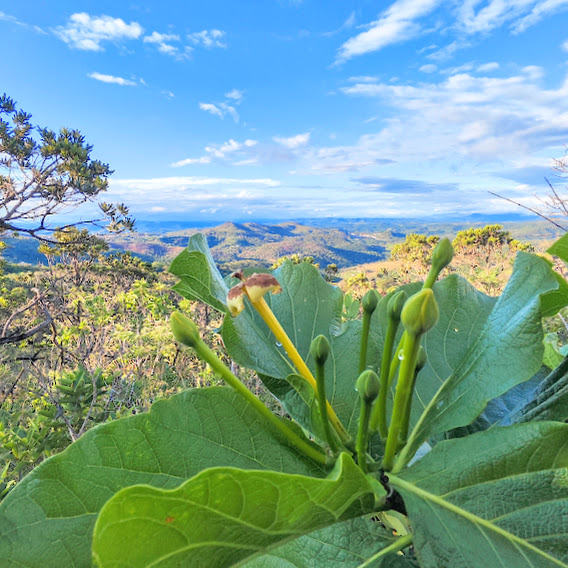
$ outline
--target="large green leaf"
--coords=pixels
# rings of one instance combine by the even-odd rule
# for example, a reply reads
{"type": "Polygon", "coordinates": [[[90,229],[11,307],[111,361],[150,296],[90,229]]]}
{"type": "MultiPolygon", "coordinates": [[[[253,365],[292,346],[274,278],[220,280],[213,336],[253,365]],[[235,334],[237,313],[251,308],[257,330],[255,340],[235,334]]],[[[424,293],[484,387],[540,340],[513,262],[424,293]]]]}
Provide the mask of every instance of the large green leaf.
{"type": "Polygon", "coordinates": [[[186,298],[202,301],[223,312],[228,312],[225,302],[228,289],[212,257],[205,238],[201,233],[191,237],[188,247],[173,260],[170,266],[170,272],[181,279],[173,288],[186,298]]]}
{"type": "Polygon", "coordinates": [[[313,476],[326,475],[320,468],[280,442],[266,423],[240,396],[225,387],[191,390],[153,405],[150,412],[100,426],[88,432],[65,451],[41,464],[12,490],[0,506],[0,566],[37,567],[91,567],[91,536],[96,517],[104,503],[118,491],[129,486],[143,483],[171,490],[207,467],[226,466],[257,470],[266,469],[313,476]]]}
{"type": "Polygon", "coordinates": [[[243,560],[263,552],[276,544],[294,538],[318,528],[371,512],[375,505],[375,495],[366,477],[348,454],[343,453],[328,478],[322,479],[267,471],[248,471],[231,468],[213,468],[204,471],[173,491],[145,486],[136,486],[122,490],[105,504],[96,523],[93,542],[93,553],[100,567],[176,567],[183,566],[220,568],[237,565],[243,560]]]}
{"type": "Polygon", "coordinates": [[[442,442],[423,458],[400,474],[390,476],[390,483],[403,497],[414,532],[416,551],[422,568],[486,568],[490,567],[541,568],[568,566],[568,436],[568,425],[554,422],[540,422],[495,429],[460,439],[442,442]]]}
{"type": "MultiPolygon", "coordinates": [[[[483,411],[488,402],[530,378],[539,370],[542,357],[540,300],[543,295],[558,287],[547,260],[521,252],[515,264],[513,275],[505,291],[498,301],[476,290],[461,277],[451,276],[437,283],[434,290],[440,309],[440,319],[436,327],[425,336],[424,343],[428,356],[428,364],[420,373],[414,398],[411,424],[413,428],[409,456],[429,437],[469,424],[483,411]]],[[[273,310],[309,366],[313,369],[309,348],[312,339],[321,332],[330,340],[331,352],[326,369],[327,394],[339,417],[351,433],[355,435],[359,408],[358,398],[353,388],[357,375],[361,322],[357,320],[341,324],[342,295],[339,290],[325,283],[315,268],[307,264],[295,265],[286,262],[275,274],[284,289],[282,294],[267,298],[273,310]]],[[[294,370],[286,355],[262,320],[250,307],[236,318],[226,317],[222,330],[225,346],[237,363],[257,371],[269,388],[284,404],[289,413],[305,428],[313,432],[310,408],[286,379],[294,370]]],[[[379,364],[386,323],[387,296],[381,300],[372,320],[368,364],[377,369],[379,364]]],[[[421,285],[412,285],[405,288],[412,294],[421,285]]],[[[213,274],[217,269],[210,263],[209,269],[213,274]]]]}
{"type": "MultiPolygon", "coordinates": [[[[436,327],[425,336],[425,347],[430,360],[434,355],[436,361],[444,357],[448,364],[446,370],[440,374],[436,392],[423,392],[434,387],[428,376],[428,370],[419,376],[416,397],[424,408],[410,435],[405,457],[410,457],[429,436],[469,424],[482,412],[489,401],[501,395],[517,384],[530,379],[541,367],[543,352],[540,295],[556,288],[557,284],[547,261],[529,254],[519,252],[510,281],[482,326],[469,323],[479,317],[479,312],[472,310],[469,303],[455,301],[456,310],[450,322],[436,327]],[[464,340],[457,337],[465,327],[471,339],[464,340]],[[468,347],[464,354],[464,343],[468,347]],[[461,354],[456,357],[455,350],[461,354]]],[[[439,298],[439,289],[443,283],[439,283],[433,289],[439,298]]],[[[448,298],[440,298],[439,302],[441,306],[448,302],[448,298]]],[[[430,367],[433,371],[438,363],[434,362],[430,367]]]]}
{"type": "MultiPolygon", "coordinates": [[[[333,567],[350,568],[357,568],[369,558],[396,540],[391,531],[382,527],[378,522],[364,517],[331,525],[295,539],[243,564],[243,568],[329,568],[333,567]]],[[[401,556],[391,554],[383,556],[382,563],[377,562],[371,565],[375,568],[413,568],[418,567],[416,561],[408,556],[401,556]]]]}

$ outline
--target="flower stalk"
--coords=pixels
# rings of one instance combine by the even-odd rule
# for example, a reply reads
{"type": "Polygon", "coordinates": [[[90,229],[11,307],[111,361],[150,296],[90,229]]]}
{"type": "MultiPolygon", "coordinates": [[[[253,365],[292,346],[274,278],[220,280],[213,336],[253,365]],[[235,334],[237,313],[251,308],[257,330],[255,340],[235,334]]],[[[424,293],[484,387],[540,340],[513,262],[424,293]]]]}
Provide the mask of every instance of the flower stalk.
{"type": "Polygon", "coordinates": [[[437,323],[439,316],[439,311],[432,289],[424,289],[407,300],[401,314],[401,321],[405,329],[398,381],[393,406],[393,411],[385,448],[385,454],[383,460],[383,468],[389,472],[394,464],[394,457],[399,447],[400,436],[410,412],[411,401],[415,380],[415,373],[420,351],[420,345],[422,336],[437,323]]]}
{"type": "Polygon", "coordinates": [[[325,363],[329,355],[330,347],[329,342],[324,335],[320,335],[313,340],[310,350],[316,366],[316,380],[317,386],[316,393],[321,420],[328,445],[334,454],[339,451],[339,446],[333,434],[329,420],[327,409],[327,403],[325,385],[325,363]]]}
{"type": "Polygon", "coordinates": [[[360,375],[356,383],[356,388],[359,394],[361,402],[361,407],[359,419],[356,447],[357,457],[359,466],[364,473],[368,473],[367,453],[369,430],[369,424],[372,406],[379,393],[380,386],[377,374],[371,370],[365,370],[360,375]]]}
{"type": "Polygon", "coordinates": [[[323,465],[330,465],[330,458],[318,449],[305,441],[290,427],[276,416],[251,392],[237,378],[205,343],[200,336],[197,326],[188,318],[179,312],[174,312],[171,317],[171,329],[176,339],[181,343],[193,348],[197,355],[204,361],[230,386],[238,393],[260,414],[270,423],[289,444],[314,461],[323,465]]]}
{"type": "MultiPolygon", "coordinates": [[[[228,298],[230,311],[234,315],[238,314],[244,307],[241,296],[246,295],[254,308],[259,314],[282,346],[299,373],[314,389],[317,395],[318,390],[316,381],[310,370],[263,297],[266,292],[270,290],[274,293],[278,293],[282,290],[275,278],[268,274],[255,274],[245,279],[243,274],[241,270],[232,275],[242,282],[230,290],[228,298]]],[[[328,419],[344,446],[349,449],[354,449],[353,440],[343,426],[329,402],[326,400],[328,419]]]]}
{"type": "Polygon", "coordinates": [[[400,316],[408,295],[402,290],[392,296],[388,302],[387,311],[388,321],[383,350],[380,374],[380,390],[377,402],[373,409],[370,422],[370,429],[373,431],[379,430],[380,436],[384,441],[387,437],[388,432],[387,423],[387,397],[390,384],[389,380],[390,366],[395,338],[400,321],[400,316]]]}
{"type": "Polygon", "coordinates": [[[377,307],[379,299],[378,293],[373,288],[364,295],[362,302],[363,311],[362,334],[360,347],[359,374],[360,374],[366,369],[367,365],[368,340],[369,336],[371,317],[377,307]]]}

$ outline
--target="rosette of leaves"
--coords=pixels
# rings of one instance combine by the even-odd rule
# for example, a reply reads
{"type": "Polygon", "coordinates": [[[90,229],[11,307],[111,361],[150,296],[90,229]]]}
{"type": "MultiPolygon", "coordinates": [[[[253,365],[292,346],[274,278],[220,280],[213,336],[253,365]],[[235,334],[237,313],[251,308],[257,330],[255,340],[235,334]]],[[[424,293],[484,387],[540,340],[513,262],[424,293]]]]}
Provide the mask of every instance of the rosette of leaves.
{"type": "MultiPolygon", "coordinates": [[[[13,489],[0,505],[0,565],[24,567],[75,566],[154,566],[306,568],[329,567],[548,567],[568,565],[568,385],[565,367],[548,374],[542,372],[543,346],[542,320],[568,303],[567,286],[554,275],[547,261],[529,253],[519,253],[508,285],[500,298],[487,297],[454,274],[432,286],[439,311],[438,324],[422,338],[427,360],[416,380],[407,439],[389,472],[373,466],[365,474],[349,452],[342,452],[327,465],[309,458],[286,443],[241,395],[224,387],[194,389],[154,404],[150,412],[96,427],[62,453],[45,461],[13,489]]],[[[170,268],[180,281],[174,288],[188,299],[197,299],[226,314],[220,334],[231,357],[239,365],[255,370],[273,393],[281,400],[292,420],[286,423],[315,448],[326,448],[315,390],[298,376],[297,370],[258,314],[249,305],[234,319],[228,312],[225,296],[235,281],[226,281],[216,268],[203,236],[197,235],[170,268]]],[[[326,283],[312,265],[285,263],[274,272],[283,292],[265,299],[310,369],[316,371],[310,347],[315,336],[324,335],[329,343],[325,377],[325,394],[350,435],[357,435],[360,399],[354,388],[358,375],[362,329],[361,320],[344,320],[342,291],[326,283]]],[[[387,323],[388,296],[381,299],[371,317],[366,366],[378,370],[387,323]]],[[[369,464],[380,464],[384,451],[383,439],[374,432],[368,447],[369,464]]],[[[552,252],[568,259],[568,239],[563,238],[552,252]]],[[[421,288],[418,284],[405,287],[409,296],[421,288]]]]}

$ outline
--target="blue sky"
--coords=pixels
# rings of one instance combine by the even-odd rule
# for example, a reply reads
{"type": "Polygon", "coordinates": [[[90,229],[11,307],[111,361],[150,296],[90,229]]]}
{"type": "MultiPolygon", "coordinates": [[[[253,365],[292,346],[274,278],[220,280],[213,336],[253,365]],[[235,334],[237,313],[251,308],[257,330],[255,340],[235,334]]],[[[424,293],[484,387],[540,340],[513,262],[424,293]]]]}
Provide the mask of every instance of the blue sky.
{"type": "Polygon", "coordinates": [[[518,211],[488,193],[488,189],[531,206],[547,191],[545,176],[564,187],[551,170],[551,159],[563,157],[568,138],[568,0],[400,0],[392,2],[321,0],[217,0],[181,2],[114,2],[7,1],[0,6],[0,25],[4,54],[0,62],[1,88],[42,126],[79,128],[94,147],[93,155],[115,169],[106,199],[124,201],[140,219],[235,220],[282,220],[311,217],[402,217],[518,211]]]}

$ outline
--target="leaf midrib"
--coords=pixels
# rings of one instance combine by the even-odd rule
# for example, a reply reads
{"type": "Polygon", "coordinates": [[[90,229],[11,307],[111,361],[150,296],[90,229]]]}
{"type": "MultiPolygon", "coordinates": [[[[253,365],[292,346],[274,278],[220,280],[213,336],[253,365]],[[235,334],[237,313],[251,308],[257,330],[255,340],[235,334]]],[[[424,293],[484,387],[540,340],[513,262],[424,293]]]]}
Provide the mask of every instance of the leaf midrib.
{"type": "Polygon", "coordinates": [[[566,564],[517,536],[482,518],[445,500],[439,496],[422,489],[411,483],[406,481],[395,475],[389,473],[389,478],[392,485],[412,493],[430,503],[447,510],[460,516],[472,523],[487,529],[511,541],[514,545],[523,547],[537,554],[555,564],[564,568],[568,568],[568,564],[566,564]]]}

